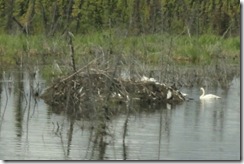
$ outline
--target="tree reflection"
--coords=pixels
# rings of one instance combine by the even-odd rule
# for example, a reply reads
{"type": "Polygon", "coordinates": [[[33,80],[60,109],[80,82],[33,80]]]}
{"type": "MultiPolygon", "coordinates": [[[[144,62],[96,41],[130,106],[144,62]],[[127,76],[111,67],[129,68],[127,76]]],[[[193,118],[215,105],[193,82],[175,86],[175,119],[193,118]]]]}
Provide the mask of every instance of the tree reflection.
{"type": "Polygon", "coordinates": [[[2,118],[2,109],[1,111],[2,107],[2,89],[3,79],[2,70],[0,73],[0,80],[1,78],[0,83],[0,116],[1,120],[0,121],[1,121],[0,126],[0,134],[1,132],[2,118]]]}
{"type": "MultiPolygon", "coordinates": [[[[4,117],[7,107],[9,97],[7,87],[7,83],[9,82],[8,79],[6,79],[5,71],[3,71],[2,78],[2,83],[1,83],[3,86],[4,92],[5,90],[4,94],[5,93],[3,97],[4,97],[6,98],[5,103],[3,109],[5,110],[1,111],[0,109],[0,114],[1,118],[0,122],[1,120],[0,125],[0,129],[1,129],[4,118],[4,117]]],[[[1,94],[2,92],[2,86],[1,88],[1,94]]]]}
{"type": "MultiPolygon", "coordinates": [[[[171,121],[172,115],[172,111],[171,109],[167,109],[167,105],[166,108],[164,107],[160,109],[160,117],[159,126],[160,124],[159,129],[159,138],[158,155],[158,160],[162,159],[161,158],[161,143],[163,135],[166,136],[166,141],[167,139],[166,143],[170,143],[170,133],[171,125],[172,119],[171,121]]],[[[169,150],[168,146],[170,145],[168,144],[166,144],[167,148],[163,147],[165,150],[169,150]]]]}
{"type": "Polygon", "coordinates": [[[75,119],[72,119],[71,118],[69,127],[68,132],[68,136],[67,151],[67,156],[71,155],[70,154],[70,149],[72,141],[73,131],[75,119]]]}
{"type": "Polygon", "coordinates": [[[16,79],[15,96],[16,96],[15,117],[16,134],[19,138],[20,137],[22,136],[23,126],[23,119],[24,115],[23,108],[23,102],[25,94],[24,87],[23,78],[24,80],[24,75],[22,71],[19,71],[17,74],[16,79]]]}

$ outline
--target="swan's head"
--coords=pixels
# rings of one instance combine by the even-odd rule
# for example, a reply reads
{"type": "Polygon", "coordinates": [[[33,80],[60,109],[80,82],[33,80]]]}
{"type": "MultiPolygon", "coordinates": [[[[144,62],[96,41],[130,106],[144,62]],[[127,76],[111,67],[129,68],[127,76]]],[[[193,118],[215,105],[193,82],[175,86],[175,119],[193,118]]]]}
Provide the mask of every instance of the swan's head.
{"type": "Polygon", "coordinates": [[[203,91],[204,91],[204,88],[203,87],[199,88],[203,91]]]}

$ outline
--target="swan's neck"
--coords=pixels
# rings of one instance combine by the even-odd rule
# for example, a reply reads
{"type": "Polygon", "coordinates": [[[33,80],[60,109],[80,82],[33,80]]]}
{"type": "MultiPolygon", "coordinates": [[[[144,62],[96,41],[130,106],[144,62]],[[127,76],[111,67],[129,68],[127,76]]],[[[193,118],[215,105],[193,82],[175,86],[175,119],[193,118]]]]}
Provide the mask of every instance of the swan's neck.
{"type": "Polygon", "coordinates": [[[203,97],[205,94],[205,92],[203,88],[202,91],[202,95],[199,97],[203,97]]]}

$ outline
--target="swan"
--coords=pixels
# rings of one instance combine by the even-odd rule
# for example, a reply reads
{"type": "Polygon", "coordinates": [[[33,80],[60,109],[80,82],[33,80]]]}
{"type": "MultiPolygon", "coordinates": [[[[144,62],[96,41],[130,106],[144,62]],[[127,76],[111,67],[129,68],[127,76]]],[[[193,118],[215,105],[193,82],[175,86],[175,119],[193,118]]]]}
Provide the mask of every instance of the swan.
{"type": "Polygon", "coordinates": [[[141,81],[146,82],[150,79],[149,78],[143,75],[141,79],[141,81]]]}
{"type": "Polygon", "coordinates": [[[157,82],[156,79],[152,78],[149,78],[143,75],[141,79],[141,81],[146,82],[157,82]]]}
{"type": "Polygon", "coordinates": [[[202,90],[202,96],[201,94],[200,99],[217,99],[221,98],[221,97],[211,94],[206,94],[205,96],[205,92],[204,88],[201,87],[200,89],[202,90]]]}
{"type": "Polygon", "coordinates": [[[168,90],[167,95],[167,99],[168,101],[171,97],[172,99],[173,93],[172,95],[172,91],[168,90]]]}
{"type": "Polygon", "coordinates": [[[188,96],[188,94],[181,92],[180,92],[184,97],[188,96]]]}

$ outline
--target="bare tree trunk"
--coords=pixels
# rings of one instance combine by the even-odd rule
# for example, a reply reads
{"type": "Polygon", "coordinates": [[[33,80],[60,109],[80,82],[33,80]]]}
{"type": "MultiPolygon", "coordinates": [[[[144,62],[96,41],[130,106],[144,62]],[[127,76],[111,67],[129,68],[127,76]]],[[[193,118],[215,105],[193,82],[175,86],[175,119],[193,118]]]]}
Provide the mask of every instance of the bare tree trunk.
{"type": "Polygon", "coordinates": [[[134,11],[133,10],[132,23],[131,21],[132,25],[132,29],[133,33],[135,33],[137,35],[141,33],[142,31],[141,23],[140,10],[140,0],[135,0],[134,3],[133,9],[134,11]]]}
{"type": "Polygon", "coordinates": [[[53,8],[52,19],[48,35],[53,36],[55,32],[57,25],[58,16],[57,18],[58,13],[57,15],[58,9],[57,1],[55,1],[54,4],[53,8]]]}
{"type": "Polygon", "coordinates": [[[7,13],[7,22],[5,27],[5,31],[8,33],[11,33],[12,31],[13,21],[12,17],[13,17],[14,0],[8,0],[6,4],[7,4],[7,8],[6,6],[7,10],[6,9],[7,13]]]}
{"type": "Polygon", "coordinates": [[[26,34],[26,30],[24,26],[14,17],[12,17],[12,20],[17,23],[17,24],[20,28],[23,33],[26,34]]]}
{"type": "Polygon", "coordinates": [[[43,21],[43,28],[44,26],[45,35],[49,34],[48,33],[48,29],[47,22],[48,22],[46,14],[45,9],[41,1],[39,1],[41,6],[43,21]]]}
{"type": "MultiPolygon", "coordinates": [[[[80,20],[82,15],[80,12],[77,16],[76,29],[76,33],[77,33],[80,27],[80,20]]],[[[81,0],[79,6],[80,11],[81,10],[83,3],[83,1],[81,0]]]]}
{"type": "Polygon", "coordinates": [[[66,13],[66,19],[65,32],[69,27],[70,23],[70,19],[72,11],[73,0],[69,0],[68,7],[66,13]]]}
{"type": "Polygon", "coordinates": [[[151,8],[150,12],[151,10],[150,15],[150,23],[151,21],[150,26],[152,27],[148,27],[151,29],[149,29],[152,33],[156,32],[157,26],[157,21],[159,16],[160,6],[161,8],[160,3],[158,0],[153,0],[152,4],[153,3],[150,7],[151,8]]]}
{"type": "Polygon", "coordinates": [[[32,24],[35,13],[35,0],[30,1],[32,2],[31,7],[30,11],[31,9],[29,16],[28,14],[27,23],[25,28],[26,30],[27,35],[33,27],[32,24]]]}

